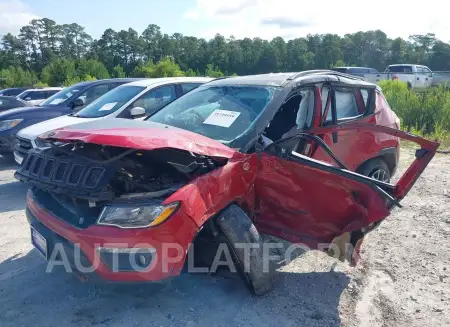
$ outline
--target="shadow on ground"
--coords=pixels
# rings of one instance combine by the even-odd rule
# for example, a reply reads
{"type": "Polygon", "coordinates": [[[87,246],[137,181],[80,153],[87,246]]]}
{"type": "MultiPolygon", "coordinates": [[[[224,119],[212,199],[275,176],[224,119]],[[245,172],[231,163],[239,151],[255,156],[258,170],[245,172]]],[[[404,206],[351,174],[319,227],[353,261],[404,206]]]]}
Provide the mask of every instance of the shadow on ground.
{"type": "Polygon", "coordinates": [[[272,292],[261,297],[256,297],[250,294],[238,276],[226,277],[186,274],[165,282],[156,284],[110,285],[96,286],[89,283],[83,283],[72,275],[59,271],[45,273],[46,264],[35,249],[20,257],[11,257],[0,264],[0,316],[4,317],[3,326],[35,325],[42,326],[122,326],[142,326],[150,324],[160,326],[318,326],[340,326],[338,306],[341,294],[350,280],[345,274],[337,272],[314,272],[301,274],[281,272],[277,272],[277,282],[272,292]]]}
{"type": "Polygon", "coordinates": [[[26,197],[28,186],[18,181],[6,183],[4,184],[0,184],[0,213],[1,213],[25,209],[26,205],[26,197]]]}
{"type": "Polygon", "coordinates": [[[17,165],[14,160],[12,156],[4,156],[0,155],[0,171],[3,171],[17,168],[17,165]]]}

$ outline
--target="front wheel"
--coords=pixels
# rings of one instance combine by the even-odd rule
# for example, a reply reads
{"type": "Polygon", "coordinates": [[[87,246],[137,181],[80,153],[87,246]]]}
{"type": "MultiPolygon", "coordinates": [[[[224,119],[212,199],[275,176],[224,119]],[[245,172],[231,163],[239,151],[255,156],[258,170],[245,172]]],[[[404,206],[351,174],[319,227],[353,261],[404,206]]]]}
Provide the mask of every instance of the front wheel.
{"type": "Polygon", "coordinates": [[[236,205],[231,205],[219,215],[217,222],[227,240],[228,245],[236,261],[238,270],[248,288],[256,295],[261,295],[270,291],[273,285],[273,280],[275,268],[274,263],[265,255],[263,238],[256,229],[251,220],[241,208],[236,205]],[[245,251],[244,246],[249,246],[249,252],[245,251]]]}
{"type": "Polygon", "coordinates": [[[377,158],[378,159],[374,159],[370,160],[361,166],[357,171],[361,174],[380,181],[382,182],[389,183],[391,178],[391,173],[389,168],[385,161],[381,159],[377,158]]]}

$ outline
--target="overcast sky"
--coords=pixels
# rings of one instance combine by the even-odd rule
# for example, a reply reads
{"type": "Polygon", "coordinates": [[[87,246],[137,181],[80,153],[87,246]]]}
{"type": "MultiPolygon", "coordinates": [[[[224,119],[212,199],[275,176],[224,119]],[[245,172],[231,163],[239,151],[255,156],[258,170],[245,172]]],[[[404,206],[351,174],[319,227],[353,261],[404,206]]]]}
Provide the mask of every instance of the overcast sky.
{"type": "Polygon", "coordinates": [[[177,32],[187,35],[209,38],[218,33],[228,37],[233,34],[236,38],[249,37],[259,37],[270,39],[276,36],[281,36],[287,39],[304,36],[310,33],[335,33],[341,35],[358,31],[381,29],[391,38],[400,37],[406,38],[413,34],[435,33],[443,41],[450,42],[450,5],[443,0],[418,1],[414,0],[381,0],[371,1],[345,0],[335,1],[329,0],[313,1],[291,0],[0,0],[0,35],[8,32],[17,33],[21,26],[28,23],[33,18],[48,17],[60,24],[75,22],[85,27],[87,32],[95,38],[99,38],[106,27],[118,30],[131,27],[139,32],[143,31],[148,24],[153,23],[159,25],[164,33],[171,34],[177,32]]]}

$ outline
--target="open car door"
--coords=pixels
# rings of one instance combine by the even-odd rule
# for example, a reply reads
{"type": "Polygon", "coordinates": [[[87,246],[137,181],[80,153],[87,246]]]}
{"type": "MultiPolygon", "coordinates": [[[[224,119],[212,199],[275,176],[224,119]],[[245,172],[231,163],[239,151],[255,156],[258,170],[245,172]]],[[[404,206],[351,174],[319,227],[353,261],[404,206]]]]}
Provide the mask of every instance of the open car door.
{"type": "Polygon", "coordinates": [[[387,217],[394,206],[400,206],[400,201],[409,191],[435,154],[439,144],[396,129],[369,124],[354,124],[330,127],[331,130],[355,129],[361,131],[371,130],[384,133],[417,143],[421,147],[416,152],[416,157],[414,161],[394,186],[359,174],[347,169],[320,138],[311,134],[301,133],[286,139],[273,143],[261,153],[261,167],[255,183],[257,205],[255,224],[260,231],[295,243],[301,243],[311,248],[324,250],[342,260],[347,259],[353,266],[357,263],[359,256],[359,249],[366,234],[375,228],[387,217]],[[317,146],[321,147],[337,162],[338,167],[309,157],[310,149],[317,146]]]}

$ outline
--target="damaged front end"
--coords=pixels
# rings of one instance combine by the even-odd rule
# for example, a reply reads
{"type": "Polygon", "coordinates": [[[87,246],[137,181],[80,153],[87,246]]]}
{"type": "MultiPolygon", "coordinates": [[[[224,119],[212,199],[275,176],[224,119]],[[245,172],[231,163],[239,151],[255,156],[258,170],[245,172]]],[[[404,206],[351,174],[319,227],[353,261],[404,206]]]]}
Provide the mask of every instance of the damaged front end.
{"type": "Polygon", "coordinates": [[[226,164],[226,159],[198,155],[182,149],[160,148],[149,150],[140,150],[94,144],[74,141],[76,142],[54,144],[51,148],[44,150],[31,150],[15,174],[16,179],[31,185],[33,192],[33,200],[55,216],[78,228],[86,228],[94,224],[107,225],[123,228],[134,228],[153,227],[163,222],[177,210],[179,203],[163,204],[164,200],[194,179],[226,164]]]}

